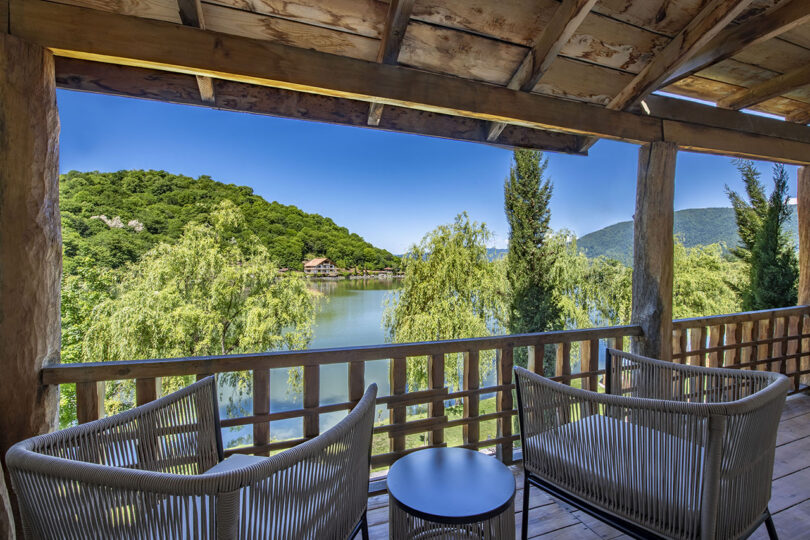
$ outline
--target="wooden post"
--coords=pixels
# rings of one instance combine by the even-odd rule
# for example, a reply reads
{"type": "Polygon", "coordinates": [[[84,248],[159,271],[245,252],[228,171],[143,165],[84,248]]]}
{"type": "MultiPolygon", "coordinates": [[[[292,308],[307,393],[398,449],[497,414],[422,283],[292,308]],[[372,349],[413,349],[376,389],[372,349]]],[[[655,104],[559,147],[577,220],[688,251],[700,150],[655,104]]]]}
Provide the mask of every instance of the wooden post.
{"type": "MultiPolygon", "coordinates": [[[[445,359],[444,354],[434,354],[429,357],[428,364],[428,368],[430,380],[430,388],[436,390],[440,389],[445,387],[445,359]]],[[[434,418],[444,416],[444,399],[438,399],[433,401],[429,405],[429,417],[434,418]]],[[[444,428],[439,428],[431,431],[429,435],[429,445],[438,445],[444,443],[444,428]]]]}
{"type": "MultiPolygon", "coordinates": [[[[41,47],[20,40],[0,31],[0,147],[0,345],[0,450],[0,463],[5,464],[5,454],[9,447],[20,440],[52,430],[57,426],[59,395],[57,386],[43,386],[40,382],[40,369],[45,365],[58,363],[60,358],[60,294],[62,241],[58,199],[58,153],[59,121],[56,102],[53,54],[41,47]]],[[[0,518],[8,513],[0,500],[0,518]]]]}
{"type": "MultiPolygon", "coordinates": [[[[513,355],[513,346],[507,346],[498,351],[497,365],[498,367],[498,385],[512,385],[513,355]]],[[[497,400],[497,412],[510,412],[514,409],[512,389],[500,391],[497,400]]],[[[513,416],[509,415],[498,419],[498,438],[512,437],[512,428],[513,416]]],[[[509,441],[499,445],[496,451],[499,455],[499,459],[506,464],[511,464],[513,460],[513,442],[509,441]]]]}
{"type": "Polygon", "coordinates": [[[797,204],[799,247],[799,270],[798,305],[804,305],[810,304],[810,165],[798,168],[797,189],[797,204]]]}
{"type": "MultiPolygon", "coordinates": [[[[401,395],[406,393],[407,389],[407,361],[405,357],[391,358],[389,370],[391,395],[401,395]]],[[[390,408],[389,419],[392,425],[403,425],[407,420],[407,410],[405,406],[401,405],[390,408]]],[[[390,432],[389,447],[391,452],[401,452],[405,450],[406,446],[405,434],[390,432]]]]}
{"type": "MultiPolygon", "coordinates": [[[[599,355],[599,340],[583,341],[580,346],[580,372],[594,372],[598,371],[599,355]]],[[[593,374],[581,379],[582,388],[594,392],[598,392],[598,375],[593,374]]]]}
{"type": "Polygon", "coordinates": [[[160,378],[136,378],[136,404],[140,406],[155,400],[160,396],[161,380],[160,378]]]}
{"type": "Polygon", "coordinates": [[[77,420],[79,424],[90,422],[103,417],[104,411],[104,398],[105,386],[104,382],[94,382],[81,382],[76,384],[76,400],[77,420]]]}
{"type": "MultiPolygon", "coordinates": [[[[265,368],[253,370],[253,411],[254,415],[268,415],[270,412],[270,369],[265,368]]],[[[268,421],[263,421],[258,423],[253,424],[253,442],[254,446],[268,445],[269,441],[270,425],[268,421]]],[[[261,452],[258,455],[268,456],[269,452],[261,452]]]]}
{"type": "Polygon", "coordinates": [[[313,438],[319,435],[319,415],[316,411],[320,404],[320,372],[319,365],[306,365],[303,369],[304,388],[303,399],[303,407],[308,410],[308,414],[304,417],[303,424],[303,434],[305,438],[313,438]]]}
{"type": "Polygon", "coordinates": [[[556,346],[555,376],[562,377],[561,382],[563,384],[570,385],[570,378],[571,368],[570,361],[571,343],[568,342],[556,344],[556,346]]]}
{"type": "MultiPolygon", "coordinates": [[[[463,440],[465,445],[469,444],[473,445],[479,442],[480,428],[480,424],[477,418],[479,415],[479,407],[480,397],[478,393],[474,393],[463,398],[463,412],[464,418],[468,420],[463,427],[463,440]]],[[[480,385],[479,356],[479,351],[474,350],[463,353],[464,362],[463,371],[463,390],[477,390],[480,385]]]]}
{"type": "Polygon", "coordinates": [[[640,147],[634,227],[634,261],[632,283],[632,323],[642,326],[644,335],[633,340],[633,352],[643,355],[667,360],[671,358],[673,272],[674,244],[673,240],[674,198],[674,180],[677,145],[669,142],[654,142],[640,147]]]}

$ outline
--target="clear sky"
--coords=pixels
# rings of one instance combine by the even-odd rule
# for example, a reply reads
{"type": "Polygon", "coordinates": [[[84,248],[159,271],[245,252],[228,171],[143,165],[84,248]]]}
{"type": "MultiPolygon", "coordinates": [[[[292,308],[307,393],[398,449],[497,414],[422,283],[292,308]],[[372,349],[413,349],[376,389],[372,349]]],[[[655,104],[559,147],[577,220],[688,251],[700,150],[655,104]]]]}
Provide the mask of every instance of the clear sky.
{"type": "MultiPolygon", "coordinates": [[[[509,171],[511,151],[485,145],[303,121],[59,90],[58,99],[61,121],[60,171],[81,170],[161,169],[194,177],[206,174],[221,182],[250,186],[261,197],[327,216],[375,245],[399,254],[437,225],[451,221],[456,214],[466,209],[473,220],[486,222],[495,235],[494,246],[505,247],[508,231],[503,210],[503,182],[509,171]]],[[[638,146],[602,140],[591,149],[588,157],[549,153],[548,172],[555,186],[551,204],[553,229],[568,228],[580,236],[616,222],[631,219],[634,206],[638,146]]],[[[675,209],[729,206],[723,185],[743,189],[731,158],[680,152],[676,166],[675,209]]],[[[770,164],[759,163],[766,186],[770,187],[770,164]]],[[[795,167],[789,168],[792,179],[796,177],[795,167]]],[[[791,196],[795,196],[795,179],[791,186],[791,196]]]]}

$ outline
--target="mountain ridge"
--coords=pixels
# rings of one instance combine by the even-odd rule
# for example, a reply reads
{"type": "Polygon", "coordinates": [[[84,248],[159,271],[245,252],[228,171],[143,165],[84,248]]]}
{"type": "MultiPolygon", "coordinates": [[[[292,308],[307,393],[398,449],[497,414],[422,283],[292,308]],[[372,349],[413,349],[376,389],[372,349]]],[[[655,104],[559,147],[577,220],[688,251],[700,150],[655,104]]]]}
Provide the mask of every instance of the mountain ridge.
{"type": "MultiPolygon", "coordinates": [[[[685,247],[722,243],[727,248],[735,247],[740,243],[733,207],[710,207],[678,210],[674,214],[674,234],[679,235],[685,247]]],[[[578,248],[591,258],[602,256],[615,259],[627,265],[632,265],[633,243],[633,221],[622,221],[584,235],[577,239],[578,248]]],[[[792,206],[792,213],[787,227],[796,243],[798,236],[798,226],[796,206],[792,206]]]]}

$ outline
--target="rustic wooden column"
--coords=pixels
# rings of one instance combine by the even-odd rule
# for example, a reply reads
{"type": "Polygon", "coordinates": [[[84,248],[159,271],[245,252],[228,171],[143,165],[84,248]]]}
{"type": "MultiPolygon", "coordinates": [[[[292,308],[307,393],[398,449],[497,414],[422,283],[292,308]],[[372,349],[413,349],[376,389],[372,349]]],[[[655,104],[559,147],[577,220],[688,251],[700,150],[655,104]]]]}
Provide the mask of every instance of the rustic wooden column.
{"type": "Polygon", "coordinates": [[[798,305],[805,305],[810,304],[810,165],[798,168],[797,189],[797,203],[799,246],[799,267],[800,273],[798,291],[798,305]]]}
{"type": "Polygon", "coordinates": [[[632,285],[632,323],[640,325],[644,331],[644,336],[633,340],[632,352],[670,361],[672,352],[672,310],[674,245],[673,241],[674,197],[674,180],[677,145],[665,142],[655,142],[641,147],[639,153],[639,164],[634,222],[634,259],[632,285]]]}
{"type": "Polygon", "coordinates": [[[49,51],[0,32],[0,128],[0,345],[0,456],[4,459],[6,450],[19,440],[51,430],[56,426],[58,407],[58,388],[41,386],[39,373],[42,366],[60,361],[60,343],[61,228],[58,201],[58,149],[59,123],[56,100],[53,57],[49,51]]]}

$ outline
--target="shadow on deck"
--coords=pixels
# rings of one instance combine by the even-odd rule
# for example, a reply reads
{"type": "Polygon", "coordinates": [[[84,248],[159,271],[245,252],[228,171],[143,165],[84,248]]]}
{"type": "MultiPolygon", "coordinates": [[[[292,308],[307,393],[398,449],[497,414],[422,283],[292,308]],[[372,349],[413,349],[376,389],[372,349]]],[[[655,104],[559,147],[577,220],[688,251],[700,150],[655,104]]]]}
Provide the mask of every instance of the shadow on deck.
{"type": "MultiPolygon", "coordinates": [[[[810,395],[799,394],[788,398],[780,423],[777,440],[771,501],[769,506],[781,539],[810,539],[810,395]]],[[[532,487],[529,527],[529,538],[586,540],[628,538],[623,534],[608,526],[532,487]]],[[[388,495],[384,494],[369,498],[369,525],[372,540],[388,539],[388,495]]],[[[516,508],[517,534],[520,538],[521,513],[523,494],[522,468],[518,465],[513,468],[517,482],[516,508]]],[[[750,538],[759,540],[768,538],[764,525],[750,538]]]]}

